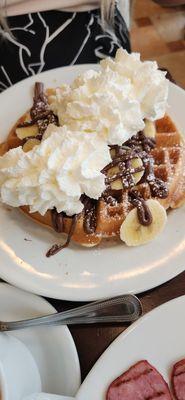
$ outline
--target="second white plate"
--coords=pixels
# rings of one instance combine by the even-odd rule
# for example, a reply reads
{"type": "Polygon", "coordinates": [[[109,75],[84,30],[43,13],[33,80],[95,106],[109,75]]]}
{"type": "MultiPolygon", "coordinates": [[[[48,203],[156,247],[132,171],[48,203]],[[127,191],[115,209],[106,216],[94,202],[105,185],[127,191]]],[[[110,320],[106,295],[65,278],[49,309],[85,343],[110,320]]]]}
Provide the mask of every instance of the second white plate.
{"type": "Polygon", "coordinates": [[[184,316],[185,312],[185,295],[163,305],[152,311],[135,323],[114,341],[100,358],[95,365],[80,388],[77,395],[76,400],[92,400],[96,399],[101,400],[105,400],[108,387],[112,381],[124,372],[130,367],[137,362],[144,359],[151,363],[163,376],[166,381],[170,384],[170,378],[173,364],[185,357],[185,320],[184,316]]]}
{"type": "MultiPolygon", "coordinates": [[[[80,366],[77,351],[73,339],[67,326],[38,327],[9,332],[9,334],[15,337],[24,343],[32,354],[38,367],[41,379],[42,389],[45,392],[71,396],[75,395],[80,385],[80,366]]],[[[9,321],[27,319],[47,315],[57,311],[45,299],[23,291],[4,283],[0,283],[0,320],[9,321]]]]}
{"type": "MultiPolygon", "coordinates": [[[[138,293],[149,289],[165,282],[183,271],[185,267],[185,232],[184,227],[185,207],[169,213],[167,224],[163,233],[153,241],[147,245],[134,248],[130,248],[116,241],[102,243],[99,247],[92,249],[83,248],[71,243],[69,248],[48,259],[45,255],[46,251],[60,238],[57,234],[38,225],[27,218],[18,210],[13,210],[1,204],[0,209],[1,226],[0,231],[0,277],[11,283],[29,291],[42,295],[55,298],[77,301],[87,301],[129,292],[138,293]]],[[[69,67],[48,71],[19,83],[9,89],[0,95],[0,142],[5,139],[10,128],[20,116],[31,105],[33,85],[36,80],[40,80],[48,87],[59,85],[63,82],[70,82],[77,75],[91,66],[87,65],[78,65],[80,66],[69,67]]],[[[185,101],[185,91],[170,83],[169,106],[169,113],[185,133],[185,122],[183,105],[185,101]]],[[[98,66],[92,66],[95,70],[98,66]]]]}

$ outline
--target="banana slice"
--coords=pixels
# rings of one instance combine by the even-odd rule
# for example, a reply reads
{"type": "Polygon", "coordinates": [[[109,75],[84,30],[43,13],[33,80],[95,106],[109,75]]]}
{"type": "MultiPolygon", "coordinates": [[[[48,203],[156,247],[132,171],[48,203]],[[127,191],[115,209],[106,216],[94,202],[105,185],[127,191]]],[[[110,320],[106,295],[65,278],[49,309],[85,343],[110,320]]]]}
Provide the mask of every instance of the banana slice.
{"type": "Polygon", "coordinates": [[[145,120],[145,124],[144,133],[146,137],[155,138],[156,134],[156,130],[155,123],[151,121],[147,120],[145,120]]]}
{"type": "MultiPolygon", "coordinates": [[[[124,185],[121,179],[117,179],[114,181],[110,184],[112,190],[120,190],[124,188],[124,185]]],[[[134,168],[143,167],[143,163],[141,159],[138,157],[137,157],[131,160],[131,168],[134,168]]],[[[140,181],[144,173],[144,170],[143,170],[133,174],[134,182],[135,185],[140,181]]],[[[115,175],[120,172],[119,168],[116,166],[114,167],[113,167],[108,170],[107,177],[111,177],[115,175]]]]}
{"type": "Polygon", "coordinates": [[[28,137],[37,136],[39,132],[38,130],[38,126],[36,125],[33,125],[29,126],[16,128],[15,132],[19,139],[24,139],[28,137]]]}
{"type": "MultiPolygon", "coordinates": [[[[124,189],[123,188],[123,184],[121,179],[116,179],[116,180],[112,182],[110,186],[111,186],[111,189],[116,190],[124,189]]],[[[107,177],[112,177],[120,172],[119,168],[116,166],[114,167],[113,167],[108,170],[107,177]]]]}
{"type": "Polygon", "coordinates": [[[111,183],[111,189],[114,190],[122,190],[123,188],[123,184],[121,180],[122,179],[117,179],[119,180],[116,180],[111,183]]]}
{"type": "Polygon", "coordinates": [[[23,146],[23,150],[24,152],[28,152],[30,151],[36,146],[40,144],[40,141],[37,139],[36,139],[32,138],[34,139],[29,139],[23,146]]]}
{"type": "MultiPolygon", "coordinates": [[[[143,167],[143,163],[141,159],[138,157],[136,158],[134,158],[131,162],[132,167],[134,168],[143,167]]],[[[144,168],[143,170],[135,173],[133,175],[135,185],[140,181],[144,173],[144,168]]]]}
{"type": "Polygon", "coordinates": [[[116,151],[113,147],[110,151],[110,152],[112,159],[114,158],[116,154],[116,151]]]}
{"type": "Polygon", "coordinates": [[[153,221],[149,226],[145,226],[141,225],[138,219],[137,212],[137,208],[135,208],[129,212],[125,220],[122,224],[120,230],[120,236],[121,240],[125,242],[129,246],[136,246],[144,244],[149,242],[157,236],[163,229],[166,223],[167,219],[167,215],[165,210],[160,204],[157,200],[151,199],[146,201],[146,203],[149,208],[152,215],[153,221]]]}

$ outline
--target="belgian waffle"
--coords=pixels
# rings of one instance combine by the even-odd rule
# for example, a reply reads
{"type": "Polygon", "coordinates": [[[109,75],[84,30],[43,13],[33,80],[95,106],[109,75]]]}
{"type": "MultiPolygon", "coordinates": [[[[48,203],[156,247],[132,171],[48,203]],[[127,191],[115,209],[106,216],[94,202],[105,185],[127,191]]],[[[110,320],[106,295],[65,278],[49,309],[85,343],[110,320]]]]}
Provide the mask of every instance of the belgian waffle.
{"type": "Polygon", "coordinates": [[[177,129],[175,125],[169,116],[166,116],[160,120],[156,121],[156,146],[151,153],[154,158],[155,162],[155,175],[167,182],[169,190],[169,194],[167,198],[161,202],[166,209],[171,208],[177,208],[181,206],[185,201],[185,146],[184,139],[181,135],[177,129]]]}
{"type": "MultiPolygon", "coordinates": [[[[185,146],[182,138],[171,118],[167,116],[155,122],[155,140],[148,138],[142,142],[143,133],[138,134],[125,144],[123,147],[132,150],[138,147],[138,151],[143,152],[151,159],[154,176],[160,187],[162,181],[166,190],[165,196],[161,195],[160,191],[155,191],[150,181],[144,178],[146,172],[144,167],[144,175],[136,185],[132,181],[131,190],[126,186],[106,192],[102,196],[99,200],[92,200],[85,197],[81,200],[84,202],[84,210],[81,214],[71,217],[69,217],[62,213],[58,214],[55,210],[48,210],[43,217],[38,212],[30,214],[28,206],[20,207],[22,211],[36,221],[48,227],[54,228],[58,232],[68,234],[68,239],[64,246],[66,246],[71,238],[76,242],[82,245],[89,246],[97,245],[104,238],[119,236],[120,232],[120,227],[128,214],[134,206],[134,202],[131,199],[131,192],[136,193],[142,199],[147,200],[152,198],[157,200],[162,204],[165,209],[176,208],[182,205],[185,200],[185,146]]],[[[26,126],[27,122],[30,118],[30,113],[26,113],[18,122],[9,135],[7,141],[0,146],[0,155],[2,155],[12,148],[25,144],[25,139],[23,140],[17,137],[16,128],[20,123],[26,126]]],[[[48,118],[53,119],[53,117],[48,110],[46,115],[40,119],[48,118]]],[[[118,174],[122,172],[124,162],[118,165],[118,174]]],[[[51,253],[59,250],[63,246],[54,246],[51,253]]],[[[37,140],[41,140],[41,131],[38,131],[37,140]]],[[[113,149],[110,149],[114,161],[113,149]]],[[[107,172],[105,171],[107,181],[109,181],[107,172]]],[[[106,170],[110,171],[111,165],[106,170]]],[[[41,108],[40,113],[44,113],[41,108]]]]}

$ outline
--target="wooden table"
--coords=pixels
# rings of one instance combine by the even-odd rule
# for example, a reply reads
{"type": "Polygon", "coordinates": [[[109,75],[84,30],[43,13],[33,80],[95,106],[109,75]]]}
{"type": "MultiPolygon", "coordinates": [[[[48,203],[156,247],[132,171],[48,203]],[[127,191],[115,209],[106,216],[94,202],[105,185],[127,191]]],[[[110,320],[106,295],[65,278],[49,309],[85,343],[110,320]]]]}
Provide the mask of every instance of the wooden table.
{"type": "MultiPolygon", "coordinates": [[[[101,325],[91,326],[75,326],[70,328],[73,337],[76,345],[79,356],[83,381],[84,379],[94,364],[103,352],[118,335],[126,329],[128,325],[115,324],[114,326],[105,326],[101,325]]],[[[138,296],[142,302],[144,314],[148,312],[154,308],[172,299],[185,294],[185,271],[167,283],[159,287],[138,296]]],[[[47,300],[59,311],[75,307],[83,303],[74,303],[57,300],[49,299],[47,300]]]]}

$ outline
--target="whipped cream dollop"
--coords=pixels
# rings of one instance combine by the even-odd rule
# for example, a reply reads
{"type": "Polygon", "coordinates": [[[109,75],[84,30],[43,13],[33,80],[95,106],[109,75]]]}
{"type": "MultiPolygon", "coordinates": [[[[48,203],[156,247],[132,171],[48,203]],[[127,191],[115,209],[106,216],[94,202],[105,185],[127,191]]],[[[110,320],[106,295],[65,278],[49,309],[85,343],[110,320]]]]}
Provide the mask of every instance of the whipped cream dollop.
{"type": "Polygon", "coordinates": [[[60,125],[67,125],[71,131],[95,132],[109,144],[116,144],[120,145],[144,128],[144,119],[155,120],[163,117],[166,109],[168,93],[168,81],[165,77],[165,72],[159,70],[156,62],[147,61],[142,62],[138,53],[129,54],[124,49],[118,49],[115,59],[107,58],[100,63],[100,71],[90,70],[77,77],[71,85],[65,84],[56,89],[56,94],[50,97],[50,106],[53,112],[58,116],[60,125]]]}
{"type": "Polygon", "coordinates": [[[131,95],[139,102],[141,111],[142,117],[149,120],[154,121],[163,117],[166,111],[167,105],[168,94],[169,86],[169,80],[165,78],[167,72],[159,70],[157,62],[153,61],[140,61],[140,53],[132,53],[130,54],[126,51],[122,49],[119,49],[116,54],[115,60],[110,59],[112,58],[107,58],[101,61],[101,67],[105,70],[110,69],[116,72],[122,76],[128,78],[132,85],[133,91],[131,95]]]}
{"type": "Polygon", "coordinates": [[[84,193],[91,198],[98,199],[101,195],[105,188],[105,176],[100,172],[111,160],[109,149],[105,141],[97,134],[86,134],[79,132],[71,132],[65,127],[57,127],[53,125],[49,125],[44,135],[40,145],[36,146],[30,151],[26,153],[20,147],[10,150],[4,156],[0,157],[0,200],[5,203],[15,207],[26,205],[30,206],[30,212],[34,212],[38,211],[43,216],[48,209],[56,208],[58,212],[64,211],[69,216],[80,213],[83,209],[83,205],[80,200],[81,195],[84,193]]]}

